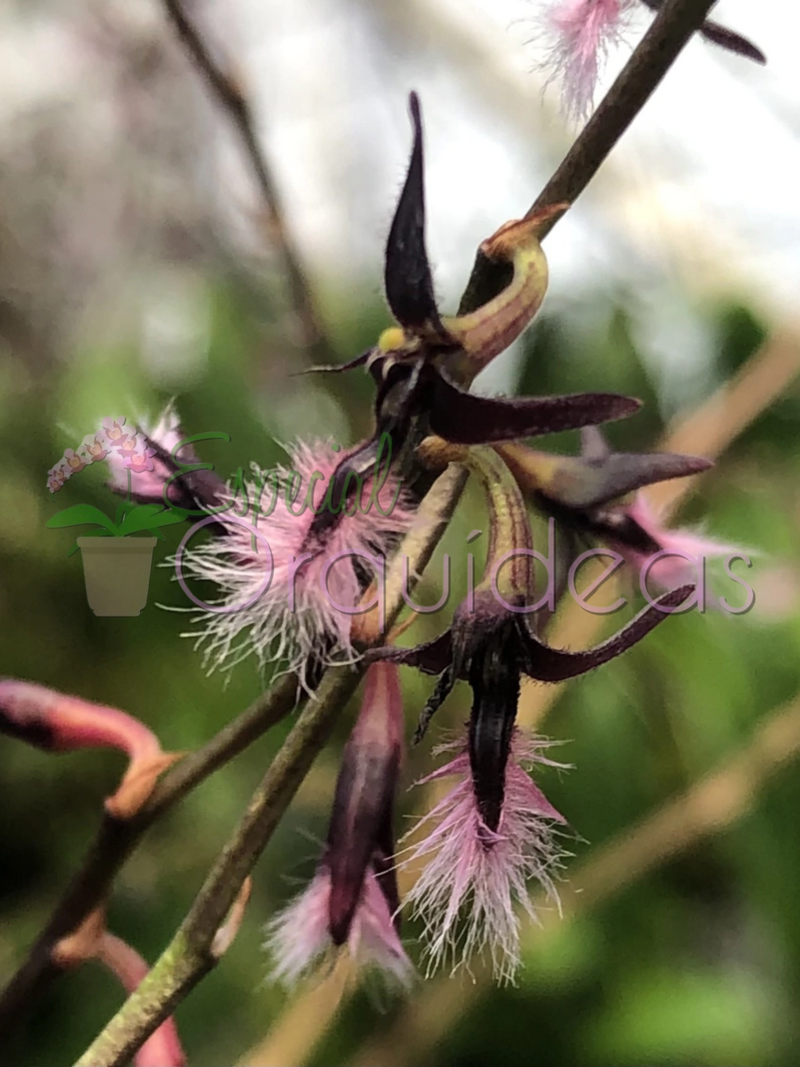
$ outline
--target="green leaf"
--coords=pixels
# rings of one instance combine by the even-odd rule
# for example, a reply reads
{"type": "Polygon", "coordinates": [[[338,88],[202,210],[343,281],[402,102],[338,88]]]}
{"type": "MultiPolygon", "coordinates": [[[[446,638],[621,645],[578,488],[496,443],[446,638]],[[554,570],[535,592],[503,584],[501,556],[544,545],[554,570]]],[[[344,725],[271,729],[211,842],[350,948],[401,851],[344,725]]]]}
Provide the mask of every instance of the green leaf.
{"type": "Polygon", "coordinates": [[[150,529],[155,529],[155,527],[159,527],[178,524],[186,520],[188,513],[179,509],[174,509],[170,508],[165,510],[164,512],[156,516],[155,520],[147,527],[150,529]]]}
{"type": "Polygon", "coordinates": [[[126,501],[122,501],[118,506],[115,513],[115,523],[119,526],[128,512],[137,506],[136,504],[126,501]]]}
{"type": "Polygon", "coordinates": [[[184,521],[186,512],[176,509],[169,509],[157,504],[140,505],[127,514],[119,529],[120,536],[124,536],[144,530],[152,531],[158,527],[174,524],[184,521]]]}
{"type": "Polygon", "coordinates": [[[78,504],[67,508],[51,517],[45,525],[49,528],[63,528],[85,524],[90,524],[103,526],[108,531],[113,534],[117,534],[117,529],[113,521],[98,508],[88,504],[78,504]]]}

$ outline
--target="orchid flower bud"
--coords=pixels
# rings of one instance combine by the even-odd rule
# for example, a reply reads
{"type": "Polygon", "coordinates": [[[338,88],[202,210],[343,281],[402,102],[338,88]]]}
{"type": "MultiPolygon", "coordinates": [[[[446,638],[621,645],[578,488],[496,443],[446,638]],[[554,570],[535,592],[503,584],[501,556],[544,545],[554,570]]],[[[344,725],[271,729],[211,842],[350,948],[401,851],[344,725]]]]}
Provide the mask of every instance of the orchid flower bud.
{"type": "MultiPolygon", "coordinates": [[[[130,488],[131,498],[141,503],[167,503],[189,512],[204,511],[213,512],[222,502],[226,494],[224,482],[206,465],[201,464],[191,443],[183,444],[185,437],[175,408],[170,403],[154,425],[123,439],[117,444],[107,435],[107,441],[115,446],[104,454],[111,473],[109,488],[126,497],[130,488]]],[[[118,424],[114,424],[114,431],[121,432],[118,424]]]]}
{"type": "Polygon", "coordinates": [[[394,869],[390,865],[393,849],[393,808],[403,748],[404,717],[397,668],[390,664],[375,663],[367,672],[363,702],[359,716],[344,750],[336,788],[324,862],[330,871],[329,931],[335,944],[342,945],[347,939],[355,912],[360,902],[366,872],[376,853],[380,858],[377,879],[392,914],[397,912],[399,899],[394,869]]]}
{"type": "Polygon", "coordinates": [[[104,802],[108,814],[120,819],[131,818],[148,799],[160,774],[179,758],[181,753],[164,753],[157,737],[137,719],[115,708],[99,705],[34,684],[13,679],[0,679],[0,731],[43,750],[53,752],[66,752],[88,747],[115,747],[127,753],[130,763],[116,793],[104,802]]]}
{"type": "Polygon", "coordinates": [[[332,950],[344,946],[355,964],[375,967],[399,986],[408,986],[414,971],[399,939],[399,901],[394,863],[393,806],[402,751],[403,721],[402,704],[396,668],[387,664],[375,664],[368,669],[361,711],[346,746],[338,781],[325,851],[310,886],[269,923],[267,944],[275,960],[273,977],[291,986],[332,950]]]}

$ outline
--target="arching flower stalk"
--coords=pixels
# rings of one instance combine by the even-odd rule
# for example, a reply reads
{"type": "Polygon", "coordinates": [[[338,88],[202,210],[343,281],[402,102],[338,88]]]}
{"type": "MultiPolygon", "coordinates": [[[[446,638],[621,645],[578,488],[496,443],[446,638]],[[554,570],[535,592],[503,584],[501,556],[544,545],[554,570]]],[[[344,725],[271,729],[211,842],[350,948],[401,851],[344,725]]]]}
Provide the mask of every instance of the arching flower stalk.
{"type": "Polygon", "coordinates": [[[361,711],[343,753],[325,849],[316,873],[309,886],[268,924],[267,946],[274,960],[273,978],[291,986],[327,956],[344,947],[357,965],[378,970],[394,985],[408,986],[414,971],[399,939],[399,901],[394,863],[393,808],[403,748],[403,711],[397,669],[389,664],[375,664],[368,669],[361,711]]]}

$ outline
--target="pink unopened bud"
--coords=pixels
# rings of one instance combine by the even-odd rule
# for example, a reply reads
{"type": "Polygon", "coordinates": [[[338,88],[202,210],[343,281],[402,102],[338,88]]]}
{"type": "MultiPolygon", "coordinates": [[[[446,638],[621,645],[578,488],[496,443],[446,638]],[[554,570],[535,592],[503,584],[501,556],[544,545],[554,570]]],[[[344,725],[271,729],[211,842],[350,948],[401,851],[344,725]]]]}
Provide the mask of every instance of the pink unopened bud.
{"type": "Polygon", "coordinates": [[[148,798],[160,774],[180,757],[180,753],[165,753],[155,735],[143,724],[131,716],[115,708],[99,705],[34,684],[13,679],[0,679],[0,731],[46,751],[65,752],[87,747],[114,747],[126,752],[131,761],[116,793],[105,800],[105,808],[110,815],[122,819],[129,818],[138,811],[148,798]]]}

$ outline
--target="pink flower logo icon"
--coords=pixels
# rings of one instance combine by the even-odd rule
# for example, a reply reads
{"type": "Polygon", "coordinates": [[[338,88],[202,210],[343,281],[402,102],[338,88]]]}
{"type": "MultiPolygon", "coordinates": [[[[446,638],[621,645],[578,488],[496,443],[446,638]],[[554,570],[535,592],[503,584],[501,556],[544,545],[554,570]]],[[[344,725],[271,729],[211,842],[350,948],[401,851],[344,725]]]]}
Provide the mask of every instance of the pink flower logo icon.
{"type": "Polygon", "coordinates": [[[100,439],[98,435],[91,434],[86,436],[82,444],[82,450],[81,454],[88,464],[101,461],[108,455],[109,450],[106,446],[106,442],[100,439]]]}
{"type": "Polygon", "coordinates": [[[112,446],[119,448],[128,440],[130,436],[124,429],[125,418],[115,419],[109,417],[102,420],[103,430],[108,443],[112,446]]]}
{"type": "Polygon", "coordinates": [[[140,435],[133,439],[134,450],[130,451],[127,447],[119,450],[125,457],[123,461],[126,468],[136,475],[155,470],[153,459],[156,453],[155,449],[146,446],[146,442],[140,435]]]}

